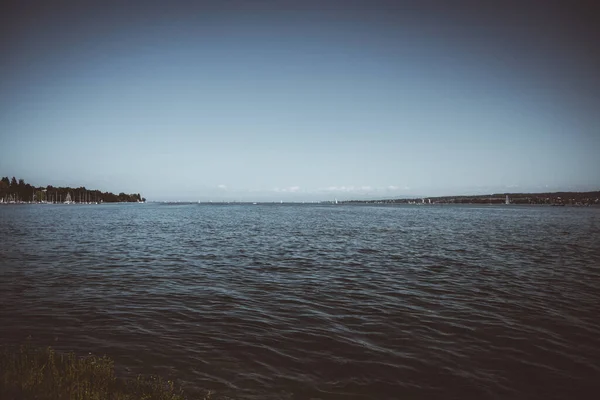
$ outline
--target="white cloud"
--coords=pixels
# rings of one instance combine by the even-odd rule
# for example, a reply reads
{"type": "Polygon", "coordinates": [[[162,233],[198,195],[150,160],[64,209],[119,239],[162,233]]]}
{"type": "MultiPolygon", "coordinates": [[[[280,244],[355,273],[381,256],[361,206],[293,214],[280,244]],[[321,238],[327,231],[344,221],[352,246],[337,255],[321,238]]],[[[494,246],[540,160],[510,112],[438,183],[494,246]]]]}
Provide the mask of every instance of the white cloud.
{"type": "Polygon", "coordinates": [[[217,187],[220,189],[227,189],[227,186],[223,184],[219,184],[217,187]]]}
{"type": "Polygon", "coordinates": [[[298,186],[289,186],[291,187],[283,188],[279,188],[277,187],[273,189],[274,192],[281,193],[296,193],[300,191],[300,187],[298,186]]]}
{"type": "Polygon", "coordinates": [[[330,186],[326,188],[319,189],[318,191],[323,192],[321,191],[332,192],[338,192],[347,193],[358,192],[373,191],[377,191],[378,189],[371,186],[365,185],[367,186],[330,186]]]}

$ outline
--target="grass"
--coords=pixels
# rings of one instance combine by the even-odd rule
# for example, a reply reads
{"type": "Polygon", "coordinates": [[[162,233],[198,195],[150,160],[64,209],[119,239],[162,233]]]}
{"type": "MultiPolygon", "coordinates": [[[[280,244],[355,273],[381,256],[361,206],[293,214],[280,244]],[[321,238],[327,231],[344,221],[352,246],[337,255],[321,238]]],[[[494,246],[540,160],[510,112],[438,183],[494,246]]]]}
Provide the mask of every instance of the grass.
{"type": "MultiPolygon", "coordinates": [[[[84,357],[78,357],[73,353],[63,354],[55,352],[52,348],[39,349],[28,345],[17,347],[0,347],[0,398],[8,400],[155,400],[186,400],[181,390],[176,389],[173,382],[154,376],[139,376],[135,379],[123,380],[116,377],[114,371],[114,363],[110,358],[91,355],[84,357]]],[[[210,394],[204,398],[209,399],[210,394]]]]}

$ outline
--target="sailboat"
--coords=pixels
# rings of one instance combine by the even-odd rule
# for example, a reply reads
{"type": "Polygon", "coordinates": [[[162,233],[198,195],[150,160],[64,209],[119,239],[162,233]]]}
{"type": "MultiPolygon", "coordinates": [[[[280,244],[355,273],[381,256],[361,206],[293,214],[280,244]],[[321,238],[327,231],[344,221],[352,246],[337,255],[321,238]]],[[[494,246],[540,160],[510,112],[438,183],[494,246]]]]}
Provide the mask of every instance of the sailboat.
{"type": "Polygon", "coordinates": [[[507,195],[506,194],[505,203],[506,205],[510,204],[509,196],[507,195]]]}
{"type": "Polygon", "coordinates": [[[67,194],[64,204],[74,204],[74,203],[71,199],[70,193],[67,193],[67,194]]]}

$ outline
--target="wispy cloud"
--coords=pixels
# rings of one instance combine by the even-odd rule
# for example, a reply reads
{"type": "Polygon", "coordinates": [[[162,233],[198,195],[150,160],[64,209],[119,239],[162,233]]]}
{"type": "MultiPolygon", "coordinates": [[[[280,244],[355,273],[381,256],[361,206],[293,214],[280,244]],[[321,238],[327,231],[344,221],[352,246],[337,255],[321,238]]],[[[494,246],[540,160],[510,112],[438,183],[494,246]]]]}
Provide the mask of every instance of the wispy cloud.
{"type": "Polygon", "coordinates": [[[369,185],[356,186],[350,185],[349,186],[343,185],[340,186],[334,185],[328,187],[317,190],[317,192],[332,192],[345,193],[352,194],[350,193],[365,194],[374,194],[387,192],[394,191],[403,191],[410,190],[409,186],[402,187],[395,185],[391,185],[378,187],[369,185]]]}
{"type": "Polygon", "coordinates": [[[217,187],[220,189],[224,189],[223,190],[227,189],[227,186],[223,184],[219,184],[217,187]]]}
{"type": "Polygon", "coordinates": [[[338,192],[353,192],[358,190],[360,188],[356,188],[355,186],[330,186],[321,191],[338,192]]]}
{"type": "Polygon", "coordinates": [[[273,189],[274,192],[281,193],[297,193],[299,192],[301,188],[298,186],[288,186],[290,187],[283,188],[279,188],[277,187],[273,189]]]}

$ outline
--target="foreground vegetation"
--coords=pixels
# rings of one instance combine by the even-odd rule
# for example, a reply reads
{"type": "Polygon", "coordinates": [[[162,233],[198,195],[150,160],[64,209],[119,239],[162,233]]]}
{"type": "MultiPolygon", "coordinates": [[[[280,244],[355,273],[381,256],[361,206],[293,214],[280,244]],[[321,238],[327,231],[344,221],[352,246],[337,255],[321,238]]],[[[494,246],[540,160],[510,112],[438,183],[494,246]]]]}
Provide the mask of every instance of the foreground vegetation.
{"type": "Polygon", "coordinates": [[[186,399],[181,390],[175,389],[173,381],[165,381],[157,377],[145,377],[139,376],[135,379],[127,380],[119,379],[115,377],[113,360],[105,356],[101,357],[90,355],[86,357],[77,357],[74,353],[64,354],[56,353],[52,348],[40,349],[25,345],[20,347],[0,347],[0,398],[8,400],[28,400],[32,399],[45,400],[181,400],[186,399]]]}

